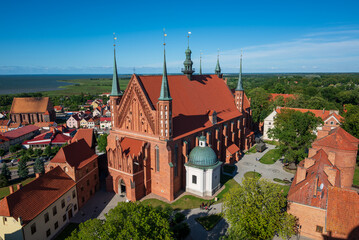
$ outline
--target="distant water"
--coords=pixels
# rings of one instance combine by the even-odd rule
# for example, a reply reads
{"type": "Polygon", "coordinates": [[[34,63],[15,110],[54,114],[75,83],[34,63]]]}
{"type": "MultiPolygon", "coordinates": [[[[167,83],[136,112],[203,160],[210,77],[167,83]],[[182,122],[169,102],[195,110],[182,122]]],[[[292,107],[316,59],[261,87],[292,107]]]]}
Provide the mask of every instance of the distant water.
{"type": "Polygon", "coordinates": [[[0,75],[0,95],[6,94],[27,93],[33,92],[48,91],[59,90],[59,86],[71,85],[72,83],[61,82],[58,80],[88,79],[93,78],[110,78],[113,76],[109,74],[100,74],[96,75],[92,74],[86,75],[80,75],[76,74],[74,75],[0,75]]]}

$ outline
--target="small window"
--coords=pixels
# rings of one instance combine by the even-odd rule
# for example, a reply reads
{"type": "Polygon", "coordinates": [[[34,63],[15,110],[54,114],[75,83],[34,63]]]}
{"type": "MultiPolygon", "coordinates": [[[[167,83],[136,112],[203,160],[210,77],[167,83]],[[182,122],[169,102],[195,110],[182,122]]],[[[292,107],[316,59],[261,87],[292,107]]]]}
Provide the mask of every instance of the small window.
{"type": "Polygon", "coordinates": [[[65,202],[64,198],[61,202],[61,207],[64,208],[65,206],[65,202]]]}
{"type": "Polygon", "coordinates": [[[35,223],[31,225],[31,234],[34,234],[36,231],[36,223],[35,223]]]}
{"type": "Polygon", "coordinates": [[[332,121],[329,123],[332,125],[334,125],[334,122],[332,121]]]}
{"type": "Polygon", "coordinates": [[[84,191],[84,187],[81,187],[81,191],[84,191]]]}
{"type": "Polygon", "coordinates": [[[269,125],[271,125],[271,122],[269,122],[269,125]]]}
{"type": "Polygon", "coordinates": [[[316,228],[316,232],[323,233],[323,227],[322,226],[318,226],[317,224],[316,228]]]}
{"type": "Polygon", "coordinates": [[[67,218],[67,215],[65,213],[63,216],[63,221],[65,222],[67,218]]]}
{"type": "Polygon", "coordinates": [[[75,204],[74,207],[74,211],[77,211],[77,204],[75,204]]]}
{"type": "Polygon", "coordinates": [[[58,222],[59,221],[55,222],[54,226],[55,230],[58,228],[58,222]]]}
{"type": "Polygon", "coordinates": [[[75,190],[73,190],[72,193],[72,198],[75,198],[76,194],[75,195],[75,190]]]}
{"type": "Polygon", "coordinates": [[[46,237],[49,237],[51,234],[51,230],[49,228],[46,232],[46,237]]]}
{"type": "Polygon", "coordinates": [[[89,180],[87,180],[87,186],[91,185],[90,184],[89,180]]]}
{"type": "Polygon", "coordinates": [[[54,207],[53,208],[53,215],[54,217],[57,213],[57,209],[56,206],[54,207]]]}
{"type": "Polygon", "coordinates": [[[95,174],[94,177],[95,181],[97,178],[97,174],[95,174]]]}
{"type": "Polygon", "coordinates": [[[192,176],[192,182],[193,184],[197,184],[197,176],[193,175],[192,176]]]}
{"type": "Polygon", "coordinates": [[[47,212],[44,216],[45,223],[47,223],[49,220],[49,215],[47,212]]]}
{"type": "Polygon", "coordinates": [[[85,199],[86,198],[82,197],[82,203],[84,203],[85,199]]]}

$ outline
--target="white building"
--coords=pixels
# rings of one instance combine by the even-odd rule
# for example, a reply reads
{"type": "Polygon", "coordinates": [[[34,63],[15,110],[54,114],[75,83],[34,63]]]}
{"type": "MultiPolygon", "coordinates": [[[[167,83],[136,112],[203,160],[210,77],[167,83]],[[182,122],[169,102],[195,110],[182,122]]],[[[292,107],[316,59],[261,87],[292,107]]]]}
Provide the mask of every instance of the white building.
{"type": "Polygon", "coordinates": [[[111,117],[101,117],[100,120],[100,129],[105,129],[103,130],[111,129],[111,117]]]}
{"type": "Polygon", "coordinates": [[[189,161],[185,164],[186,172],[186,191],[187,191],[200,196],[212,196],[220,187],[221,166],[222,162],[219,161],[213,149],[206,145],[206,137],[202,136],[199,139],[199,145],[191,150],[189,157],[189,161]]]}

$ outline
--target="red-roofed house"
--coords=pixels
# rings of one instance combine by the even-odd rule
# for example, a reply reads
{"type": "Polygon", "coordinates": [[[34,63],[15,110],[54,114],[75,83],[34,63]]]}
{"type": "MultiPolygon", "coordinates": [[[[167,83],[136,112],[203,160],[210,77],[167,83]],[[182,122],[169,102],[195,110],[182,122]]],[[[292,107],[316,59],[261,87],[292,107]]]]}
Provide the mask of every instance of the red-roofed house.
{"type": "Polygon", "coordinates": [[[8,128],[11,122],[11,120],[5,119],[4,120],[0,120],[0,133],[3,133],[8,131],[8,128]]]}
{"type": "Polygon", "coordinates": [[[308,157],[298,165],[297,171],[288,194],[289,207],[288,212],[296,216],[299,220],[301,235],[315,239],[323,239],[323,235],[341,234],[341,237],[349,235],[351,230],[359,226],[359,209],[350,213],[338,213],[338,205],[343,205],[339,208],[347,211],[354,206],[359,206],[359,197],[350,191],[344,189],[350,189],[352,185],[356,162],[356,156],[358,149],[359,140],[347,133],[341,127],[332,130],[325,136],[313,142],[312,147],[309,151],[308,157]],[[350,199],[341,198],[341,194],[348,195],[350,199]],[[337,225],[340,221],[343,225],[337,225]]]}
{"type": "Polygon", "coordinates": [[[54,109],[56,113],[62,113],[64,110],[62,106],[58,105],[59,106],[54,106],[54,109]]]}
{"type": "Polygon", "coordinates": [[[72,139],[72,137],[64,134],[64,132],[59,130],[55,128],[51,130],[41,134],[30,140],[24,141],[22,145],[26,148],[41,148],[41,149],[45,148],[50,145],[51,146],[60,146],[60,147],[65,144],[72,139]]]}
{"type": "Polygon", "coordinates": [[[104,130],[111,129],[111,117],[101,117],[100,120],[100,129],[106,129],[104,130]]]}
{"type": "Polygon", "coordinates": [[[60,167],[57,167],[42,176],[38,177],[33,181],[14,192],[13,186],[10,187],[10,194],[0,201],[0,239],[52,239],[64,226],[68,224],[70,220],[78,211],[77,202],[77,194],[74,180],[67,175],[60,167]]]}
{"type": "Polygon", "coordinates": [[[324,110],[326,109],[320,110],[311,109],[293,108],[281,107],[277,107],[273,112],[264,119],[263,139],[266,140],[274,140],[268,137],[268,130],[274,127],[274,120],[277,114],[280,114],[282,109],[289,109],[302,112],[302,113],[311,112],[317,117],[319,117],[323,120],[324,124],[325,125],[318,126],[317,129],[318,131],[323,129],[321,128],[325,127],[327,129],[333,129],[339,127],[341,122],[343,119],[343,117],[339,115],[339,111],[335,110],[324,110]]]}
{"type": "Polygon", "coordinates": [[[74,114],[71,116],[70,117],[66,122],[66,125],[70,128],[79,128],[80,126],[81,119],[80,115],[76,113],[77,114],[74,114]]]}
{"type": "MultiPolygon", "coordinates": [[[[189,159],[190,150],[198,145],[198,137],[204,135],[208,144],[222,162],[234,163],[233,158],[227,160],[226,155],[228,148],[234,144],[241,151],[249,149],[254,141],[251,117],[250,102],[243,90],[239,89],[232,94],[218,68],[218,75],[192,75],[193,71],[185,66],[183,75],[167,75],[165,70],[163,76],[150,75],[144,76],[133,74],[122,97],[115,74],[113,80],[113,91],[110,96],[112,129],[108,137],[107,151],[109,175],[106,180],[108,191],[114,191],[118,193],[125,191],[128,199],[134,201],[139,199],[150,193],[163,197],[171,202],[179,192],[186,189],[186,171],[184,165],[189,159]]],[[[187,179],[196,179],[189,176],[187,179]]]]}
{"type": "Polygon", "coordinates": [[[14,145],[20,143],[22,143],[24,140],[29,139],[35,136],[40,133],[39,131],[39,127],[33,125],[29,125],[10,131],[1,134],[10,140],[10,145],[14,145]]]}
{"type": "Polygon", "coordinates": [[[92,150],[84,139],[81,139],[61,148],[59,151],[46,167],[46,172],[58,166],[62,168],[76,183],[77,194],[78,200],[78,205],[80,209],[95,193],[99,188],[99,175],[97,158],[98,158],[93,149],[92,150]]]}

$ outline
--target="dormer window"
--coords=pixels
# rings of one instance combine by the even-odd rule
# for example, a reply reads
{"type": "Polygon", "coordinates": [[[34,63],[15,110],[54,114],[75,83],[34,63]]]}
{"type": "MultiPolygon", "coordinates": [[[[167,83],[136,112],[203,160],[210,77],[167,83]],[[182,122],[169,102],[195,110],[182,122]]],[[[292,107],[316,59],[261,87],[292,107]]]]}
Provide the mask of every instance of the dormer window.
{"type": "Polygon", "coordinates": [[[216,111],[212,110],[210,112],[209,110],[208,116],[210,121],[213,125],[216,124],[217,124],[217,115],[216,111]]]}

